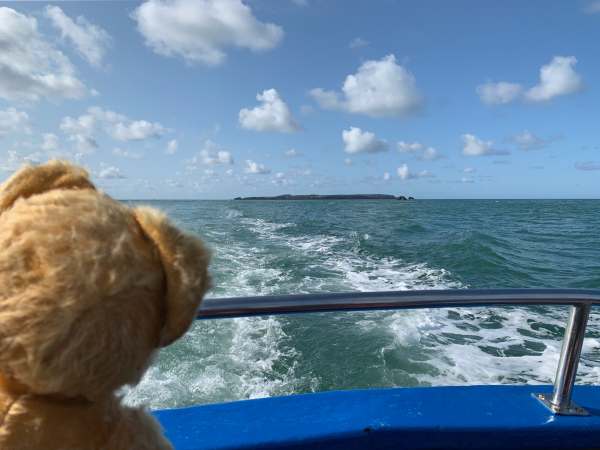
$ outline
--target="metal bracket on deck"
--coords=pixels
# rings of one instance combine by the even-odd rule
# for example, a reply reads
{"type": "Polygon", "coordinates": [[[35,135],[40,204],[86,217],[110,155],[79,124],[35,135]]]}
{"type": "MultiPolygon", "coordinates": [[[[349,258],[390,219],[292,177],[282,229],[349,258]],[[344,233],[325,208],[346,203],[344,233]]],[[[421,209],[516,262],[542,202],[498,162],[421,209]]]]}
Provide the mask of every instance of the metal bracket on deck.
{"type": "Polygon", "coordinates": [[[585,409],[579,406],[572,402],[565,407],[560,408],[553,404],[549,395],[545,394],[532,394],[537,399],[547,408],[554,414],[560,415],[577,416],[587,416],[591,414],[585,409]]]}
{"type": "Polygon", "coordinates": [[[587,323],[591,308],[591,305],[577,304],[570,307],[569,317],[565,330],[559,362],[557,368],[553,391],[552,395],[542,394],[536,394],[535,397],[554,414],[560,415],[583,416],[589,415],[588,411],[572,402],[572,393],[585,334],[587,323]]]}

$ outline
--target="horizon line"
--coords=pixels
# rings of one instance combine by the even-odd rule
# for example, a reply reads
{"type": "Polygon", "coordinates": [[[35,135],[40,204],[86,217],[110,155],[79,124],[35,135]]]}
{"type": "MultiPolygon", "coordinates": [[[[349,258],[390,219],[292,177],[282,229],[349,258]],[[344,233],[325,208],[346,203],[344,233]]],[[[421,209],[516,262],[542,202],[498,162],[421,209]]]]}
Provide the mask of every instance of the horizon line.
{"type": "MultiPolygon", "coordinates": [[[[463,201],[468,200],[600,200],[600,197],[518,197],[503,197],[469,198],[420,198],[414,197],[414,200],[444,200],[448,201],[457,200],[463,201]]],[[[112,197],[119,201],[241,201],[239,200],[235,200],[235,197],[219,198],[126,198],[112,197]]],[[[283,199],[279,200],[245,200],[248,201],[267,201],[271,202],[276,201],[283,201],[287,202],[292,201],[303,201],[301,200],[294,200],[283,199]]],[[[355,199],[337,199],[340,201],[351,201],[355,199]]],[[[373,199],[373,201],[381,201],[386,199],[373,199]]],[[[369,201],[362,199],[356,199],[356,201],[369,201]]],[[[309,202],[313,200],[305,200],[309,202]]]]}

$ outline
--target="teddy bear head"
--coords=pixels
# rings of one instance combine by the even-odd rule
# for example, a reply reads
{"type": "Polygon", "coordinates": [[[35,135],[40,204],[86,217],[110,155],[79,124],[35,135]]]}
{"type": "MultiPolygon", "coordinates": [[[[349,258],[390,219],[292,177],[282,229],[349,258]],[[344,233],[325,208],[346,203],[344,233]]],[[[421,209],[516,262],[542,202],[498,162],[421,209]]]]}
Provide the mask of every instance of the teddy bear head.
{"type": "Polygon", "coordinates": [[[23,168],[0,186],[0,375],[33,394],[81,397],[93,400],[110,394],[123,385],[138,383],[156,350],[176,340],[189,328],[200,302],[210,283],[207,270],[210,256],[200,240],[179,230],[160,212],[148,207],[130,208],[97,191],[84,170],[65,162],[54,161],[40,166],[23,168]]]}

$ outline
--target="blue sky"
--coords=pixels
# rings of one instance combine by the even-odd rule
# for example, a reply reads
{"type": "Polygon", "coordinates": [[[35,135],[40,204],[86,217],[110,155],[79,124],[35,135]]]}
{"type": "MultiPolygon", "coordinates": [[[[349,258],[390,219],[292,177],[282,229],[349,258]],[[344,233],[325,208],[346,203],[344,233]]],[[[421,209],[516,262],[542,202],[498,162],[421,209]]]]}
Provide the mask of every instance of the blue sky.
{"type": "Polygon", "coordinates": [[[598,198],[600,190],[600,1],[475,1],[191,0],[150,0],[143,2],[3,2],[0,7],[0,169],[0,181],[25,162],[39,163],[51,158],[71,159],[87,167],[100,187],[118,198],[229,198],[240,195],[272,195],[284,193],[393,193],[425,198],[598,198]]]}

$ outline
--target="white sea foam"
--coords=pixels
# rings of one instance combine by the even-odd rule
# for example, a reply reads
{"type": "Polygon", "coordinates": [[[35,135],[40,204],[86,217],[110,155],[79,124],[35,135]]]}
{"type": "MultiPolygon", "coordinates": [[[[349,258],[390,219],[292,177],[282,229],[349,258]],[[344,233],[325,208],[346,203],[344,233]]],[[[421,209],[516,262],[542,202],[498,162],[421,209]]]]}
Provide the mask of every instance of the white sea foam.
{"type": "Polygon", "coordinates": [[[247,227],[264,238],[272,238],[276,235],[273,234],[274,231],[284,228],[296,226],[296,224],[292,223],[275,223],[267,221],[262,219],[248,218],[243,218],[240,222],[249,226],[247,227]]]}
{"type": "MultiPolygon", "coordinates": [[[[151,408],[173,407],[197,403],[229,401],[239,399],[291,394],[296,390],[299,382],[316,385],[316,380],[303,380],[295,375],[295,361],[302,356],[290,344],[283,327],[283,319],[271,317],[267,318],[242,318],[230,320],[196,322],[184,339],[163,351],[138,385],[125,393],[125,402],[134,405],[144,405],[151,408]],[[274,370],[274,365],[279,365],[278,370],[274,370]]],[[[268,254],[258,248],[245,245],[217,245],[216,252],[229,273],[229,284],[221,295],[232,296],[256,295],[269,293],[277,289],[277,281],[286,278],[282,270],[268,266],[268,254]]],[[[283,227],[259,220],[251,223],[258,232],[268,233],[283,227]]],[[[240,216],[232,212],[230,219],[235,220],[240,216]]]]}
{"type": "MultiPolygon", "coordinates": [[[[394,289],[399,290],[422,288],[460,287],[457,283],[450,281],[449,275],[444,269],[433,269],[424,264],[408,264],[402,260],[388,257],[379,258],[358,254],[355,249],[343,249],[341,245],[360,238],[357,233],[351,233],[346,239],[339,236],[321,234],[293,236],[281,233],[280,230],[296,225],[291,223],[274,223],[259,219],[242,219],[253,231],[266,240],[287,246],[295,251],[304,253],[319,263],[323,267],[337,272],[344,281],[347,290],[369,291],[394,289]]],[[[370,239],[369,234],[363,234],[362,239],[366,240],[370,239]]]]}
{"type": "Polygon", "coordinates": [[[273,318],[242,318],[216,322],[210,321],[196,323],[183,341],[162,353],[137,387],[127,392],[125,399],[126,403],[137,405],[142,404],[152,408],[173,407],[197,403],[216,402],[290,394],[296,391],[298,382],[311,384],[312,380],[303,380],[295,375],[295,361],[302,356],[291,346],[280,320],[273,318]],[[274,365],[279,365],[278,370],[274,370],[274,365]]]}
{"type": "MultiPolygon", "coordinates": [[[[462,317],[458,322],[448,319],[448,310],[417,310],[392,313],[386,312],[370,313],[356,323],[361,330],[381,330],[383,323],[394,337],[396,346],[413,345],[412,351],[419,354],[419,361],[425,361],[435,367],[435,373],[416,374],[418,382],[435,385],[519,383],[550,383],[555,374],[561,343],[554,334],[543,328],[534,330],[530,327],[532,323],[550,324],[557,327],[565,326],[566,312],[552,314],[547,309],[541,314],[532,309],[518,308],[492,308],[477,310],[460,308],[452,310],[462,317]],[[441,339],[434,343],[421,344],[422,337],[433,334],[437,336],[452,335],[461,343],[441,339]],[[495,329],[480,326],[491,314],[502,317],[502,326],[495,329]],[[528,348],[527,344],[532,342],[544,350],[535,351],[528,348]],[[525,353],[511,357],[511,348],[525,353]],[[470,325],[472,331],[465,331],[465,325],[470,325]],[[471,335],[476,335],[478,339],[471,339],[471,335]]],[[[282,227],[264,222],[261,231],[272,240],[278,239],[297,250],[322,258],[321,265],[338,273],[346,286],[352,290],[363,291],[462,288],[461,284],[452,280],[451,275],[443,269],[434,269],[425,264],[407,264],[401,260],[393,258],[375,258],[336,248],[344,240],[336,236],[319,235],[294,237],[279,236],[274,232],[282,227]]],[[[579,382],[600,384],[600,368],[597,364],[600,351],[600,343],[595,339],[585,339],[579,382]]],[[[600,315],[593,313],[590,322],[590,329],[600,329],[600,315]]],[[[357,239],[358,235],[352,234],[349,239],[357,239]]]]}
{"type": "MultiPolygon", "coordinates": [[[[396,312],[383,321],[394,338],[394,344],[383,349],[384,353],[400,348],[409,348],[421,362],[425,362],[436,368],[434,372],[413,374],[420,383],[435,385],[493,384],[513,383],[548,384],[553,381],[562,343],[551,333],[533,329],[532,324],[541,323],[559,326],[565,323],[566,313],[552,317],[547,314],[541,315],[531,309],[517,308],[501,308],[469,309],[455,308],[450,310],[435,309],[396,312]],[[502,328],[487,328],[481,326],[492,316],[502,319],[502,328]],[[449,318],[450,312],[461,319],[449,318]]],[[[582,355],[582,362],[578,377],[580,382],[600,384],[600,370],[590,356],[600,350],[600,342],[596,339],[585,339],[582,355]]]]}
{"type": "MultiPolygon", "coordinates": [[[[379,352],[380,369],[394,381],[396,374],[407,375],[417,384],[437,385],[519,383],[550,383],[553,377],[560,349],[560,341],[548,327],[563,327],[566,311],[507,308],[464,309],[453,308],[389,312],[383,311],[355,314],[354,331],[358,337],[372,337],[385,342],[379,352]]],[[[226,218],[254,234],[257,239],[244,242],[232,241],[225,234],[208,235],[215,243],[215,264],[226,282],[216,293],[221,296],[263,295],[282,292],[361,291],[459,288],[466,287],[454,280],[451,273],[424,263],[408,263],[398,258],[373,256],[360,251],[361,240],[370,240],[370,235],[354,233],[347,236],[329,234],[299,235],[289,232],[294,223],[277,223],[246,217],[238,210],[227,210],[226,218]],[[293,271],[277,263],[275,253],[282,250],[291,262],[299,265],[293,271]]],[[[304,357],[286,331],[292,319],[270,317],[197,322],[183,341],[162,352],[139,386],[127,394],[126,401],[135,404],[145,404],[153,408],[179,406],[189,404],[289,394],[301,389],[319,390],[322,373],[299,374],[297,367],[304,357]]],[[[585,339],[579,380],[586,383],[600,383],[600,343],[595,339],[585,339]]],[[[590,329],[600,330],[600,317],[594,313],[590,320],[590,329]]]]}
{"type": "Polygon", "coordinates": [[[243,216],[242,212],[236,209],[228,209],[226,210],[225,211],[225,215],[227,219],[232,219],[243,216]]]}

